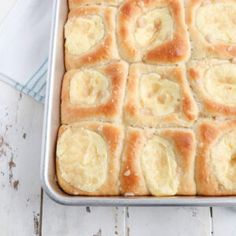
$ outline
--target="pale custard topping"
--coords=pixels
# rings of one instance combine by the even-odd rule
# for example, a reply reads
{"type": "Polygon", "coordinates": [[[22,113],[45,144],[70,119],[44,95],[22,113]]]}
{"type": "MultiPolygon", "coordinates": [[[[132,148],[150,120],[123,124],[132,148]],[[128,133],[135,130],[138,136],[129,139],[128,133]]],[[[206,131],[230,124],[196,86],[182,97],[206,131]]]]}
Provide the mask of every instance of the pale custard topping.
{"type": "Polygon", "coordinates": [[[143,15],[137,20],[136,25],[135,32],[134,36],[136,41],[140,47],[144,47],[155,46],[159,45],[168,40],[173,36],[174,25],[172,17],[168,9],[166,8],[160,8],[153,10],[143,15]]]}
{"type": "Polygon", "coordinates": [[[149,191],[154,195],[158,196],[167,195],[174,195],[177,193],[178,187],[177,164],[175,159],[175,155],[171,143],[167,140],[160,137],[156,135],[149,140],[147,142],[145,146],[141,157],[141,161],[142,167],[149,191]]]}
{"type": "Polygon", "coordinates": [[[205,39],[211,43],[220,42],[231,44],[236,44],[236,4],[230,3],[216,3],[214,4],[209,4],[201,6],[197,11],[196,18],[196,25],[198,29],[202,34],[205,38],[205,39]]]}
{"type": "Polygon", "coordinates": [[[140,79],[140,105],[144,112],[151,115],[161,116],[169,114],[174,112],[180,103],[181,94],[180,93],[180,88],[177,83],[161,77],[158,73],[150,73],[148,74],[143,74],[140,79]]]}
{"type": "Polygon", "coordinates": [[[209,69],[206,72],[203,82],[205,86],[205,88],[210,97],[216,101],[222,104],[235,106],[236,104],[236,69],[235,65],[231,64],[220,64],[222,65],[217,65],[213,66],[209,69]]]}
{"type": "Polygon", "coordinates": [[[97,15],[92,15],[90,16],[73,18],[69,19],[65,26],[65,36],[66,40],[65,45],[69,53],[75,55],[79,55],[89,50],[99,42],[104,37],[105,31],[104,25],[102,17],[101,17],[97,15]]]}
{"type": "Polygon", "coordinates": [[[106,144],[103,138],[97,133],[93,131],[87,129],[81,128],[68,128],[62,135],[59,139],[57,147],[57,155],[62,178],[67,182],[74,187],[79,189],[83,191],[91,192],[95,191],[105,183],[107,177],[108,163],[108,157],[106,144]]]}
{"type": "Polygon", "coordinates": [[[83,70],[76,73],[72,78],[70,82],[70,88],[69,92],[70,96],[70,103],[74,105],[86,106],[97,105],[101,104],[105,102],[106,102],[110,95],[109,88],[109,82],[107,78],[102,74],[96,70],[88,69],[87,70],[83,70]]]}
{"type": "Polygon", "coordinates": [[[222,136],[220,139],[212,148],[211,152],[211,156],[213,168],[213,170],[218,180],[225,188],[233,190],[236,190],[236,130],[235,130],[222,136]]]}

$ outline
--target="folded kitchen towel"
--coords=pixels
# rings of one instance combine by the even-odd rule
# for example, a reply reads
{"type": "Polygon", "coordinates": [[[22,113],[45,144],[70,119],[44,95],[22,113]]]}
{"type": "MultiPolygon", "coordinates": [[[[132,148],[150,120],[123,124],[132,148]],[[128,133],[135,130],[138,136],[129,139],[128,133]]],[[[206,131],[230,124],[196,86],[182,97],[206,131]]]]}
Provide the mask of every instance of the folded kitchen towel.
{"type": "Polygon", "coordinates": [[[45,93],[47,69],[51,22],[52,16],[52,10],[53,0],[6,0],[0,1],[0,9],[8,9],[4,11],[0,11],[0,80],[6,82],[20,91],[33,97],[38,101],[43,102],[45,97],[45,93]]]}

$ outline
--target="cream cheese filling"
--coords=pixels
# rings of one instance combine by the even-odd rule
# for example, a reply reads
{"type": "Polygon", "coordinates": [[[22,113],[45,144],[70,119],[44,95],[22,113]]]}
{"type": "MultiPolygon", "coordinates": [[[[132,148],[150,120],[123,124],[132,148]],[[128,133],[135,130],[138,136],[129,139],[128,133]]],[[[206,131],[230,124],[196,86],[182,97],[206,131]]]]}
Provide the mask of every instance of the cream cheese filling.
{"type": "Polygon", "coordinates": [[[73,55],[79,55],[84,53],[88,51],[93,47],[100,41],[102,40],[105,34],[105,29],[102,17],[97,15],[90,15],[92,16],[82,17],[78,17],[69,19],[65,26],[65,36],[66,40],[65,45],[69,53],[73,55]]]}
{"type": "Polygon", "coordinates": [[[214,4],[209,4],[201,6],[197,11],[196,16],[196,24],[197,28],[205,38],[205,39],[211,43],[220,42],[231,44],[236,44],[236,4],[230,3],[216,3],[214,4]]]}
{"type": "Polygon", "coordinates": [[[107,101],[110,96],[109,87],[109,82],[107,78],[102,74],[99,72],[95,70],[89,69],[81,71],[75,73],[70,82],[70,88],[69,92],[70,96],[70,103],[74,105],[86,106],[97,105],[101,104],[107,101]]]}
{"type": "Polygon", "coordinates": [[[206,92],[210,95],[211,99],[212,99],[224,105],[235,106],[236,104],[236,69],[235,65],[231,64],[223,64],[221,65],[216,65],[207,70],[204,78],[203,79],[204,86],[206,90],[206,92]]]}
{"type": "Polygon", "coordinates": [[[107,146],[103,138],[97,133],[93,131],[87,129],[81,128],[68,128],[61,136],[58,141],[57,148],[57,155],[59,163],[60,172],[63,179],[74,187],[79,189],[83,191],[91,192],[95,191],[105,183],[107,177],[108,163],[108,159],[107,146]]]}
{"type": "Polygon", "coordinates": [[[174,25],[172,17],[168,9],[169,8],[159,8],[148,12],[137,19],[134,35],[136,41],[139,46],[145,48],[151,46],[156,46],[161,44],[170,39],[173,35],[174,25]]]}
{"type": "Polygon", "coordinates": [[[210,154],[212,163],[212,167],[215,175],[220,183],[227,189],[235,190],[236,188],[236,130],[235,130],[223,135],[220,139],[212,148],[210,154]]]}
{"type": "Polygon", "coordinates": [[[159,74],[155,73],[150,73],[148,74],[143,74],[140,79],[140,105],[143,110],[148,114],[160,116],[169,114],[174,112],[179,104],[180,104],[181,95],[180,93],[180,89],[179,85],[175,82],[171,81],[167,79],[163,79],[159,74]]]}
{"type": "Polygon", "coordinates": [[[143,150],[141,157],[141,161],[142,167],[146,181],[148,187],[150,192],[154,195],[158,196],[167,195],[176,195],[178,187],[177,164],[175,159],[175,155],[171,143],[167,140],[160,137],[156,135],[149,140],[147,142],[143,150]]]}

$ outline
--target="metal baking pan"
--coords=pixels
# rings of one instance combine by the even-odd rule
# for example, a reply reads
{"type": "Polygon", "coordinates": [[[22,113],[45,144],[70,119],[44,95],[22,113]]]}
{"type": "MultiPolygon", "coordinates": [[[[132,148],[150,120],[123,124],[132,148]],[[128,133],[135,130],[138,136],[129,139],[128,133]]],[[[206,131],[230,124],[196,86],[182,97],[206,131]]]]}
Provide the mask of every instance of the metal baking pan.
{"type": "Polygon", "coordinates": [[[43,137],[41,171],[41,180],[43,188],[50,198],[61,204],[69,205],[112,206],[211,206],[236,205],[236,197],[180,197],[182,196],[174,197],[154,197],[150,196],[144,197],[95,197],[73,196],[68,195],[61,190],[57,183],[55,169],[55,150],[57,137],[57,133],[60,123],[60,92],[62,79],[65,71],[64,64],[64,43],[63,28],[67,17],[68,11],[67,0],[54,0],[54,15],[52,27],[51,45],[50,50],[49,62],[48,79],[46,100],[45,107],[44,128],[43,137]]]}

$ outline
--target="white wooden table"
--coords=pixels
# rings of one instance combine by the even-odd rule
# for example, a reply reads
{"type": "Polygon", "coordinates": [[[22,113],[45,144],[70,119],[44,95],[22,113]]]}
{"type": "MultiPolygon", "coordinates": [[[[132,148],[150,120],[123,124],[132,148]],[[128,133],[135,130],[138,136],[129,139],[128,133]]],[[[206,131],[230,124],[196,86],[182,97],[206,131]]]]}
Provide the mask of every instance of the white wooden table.
{"type": "MultiPolygon", "coordinates": [[[[144,207],[140,208],[136,207],[68,207],[59,205],[55,203],[46,196],[41,189],[39,176],[40,164],[41,135],[42,131],[43,115],[43,105],[36,102],[30,98],[21,94],[5,84],[0,82],[0,236],[29,236],[33,235],[54,236],[115,236],[119,235],[140,236],[190,236],[208,236],[212,235],[219,236],[236,236],[236,208],[216,208],[174,207],[164,208],[144,207]]],[[[0,10],[0,22],[16,0],[0,0],[1,5],[0,10]]]]}
{"type": "Polygon", "coordinates": [[[51,200],[42,192],[39,179],[41,139],[43,116],[43,105],[36,102],[31,98],[21,94],[0,81],[0,236],[29,236],[33,235],[54,236],[115,236],[119,235],[140,236],[206,236],[214,235],[217,236],[236,236],[236,208],[222,208],[170,207],[166,208],[162,207],[130,207],[126,208],[122,207],[69,207],[58,205],[51,200]]]}

